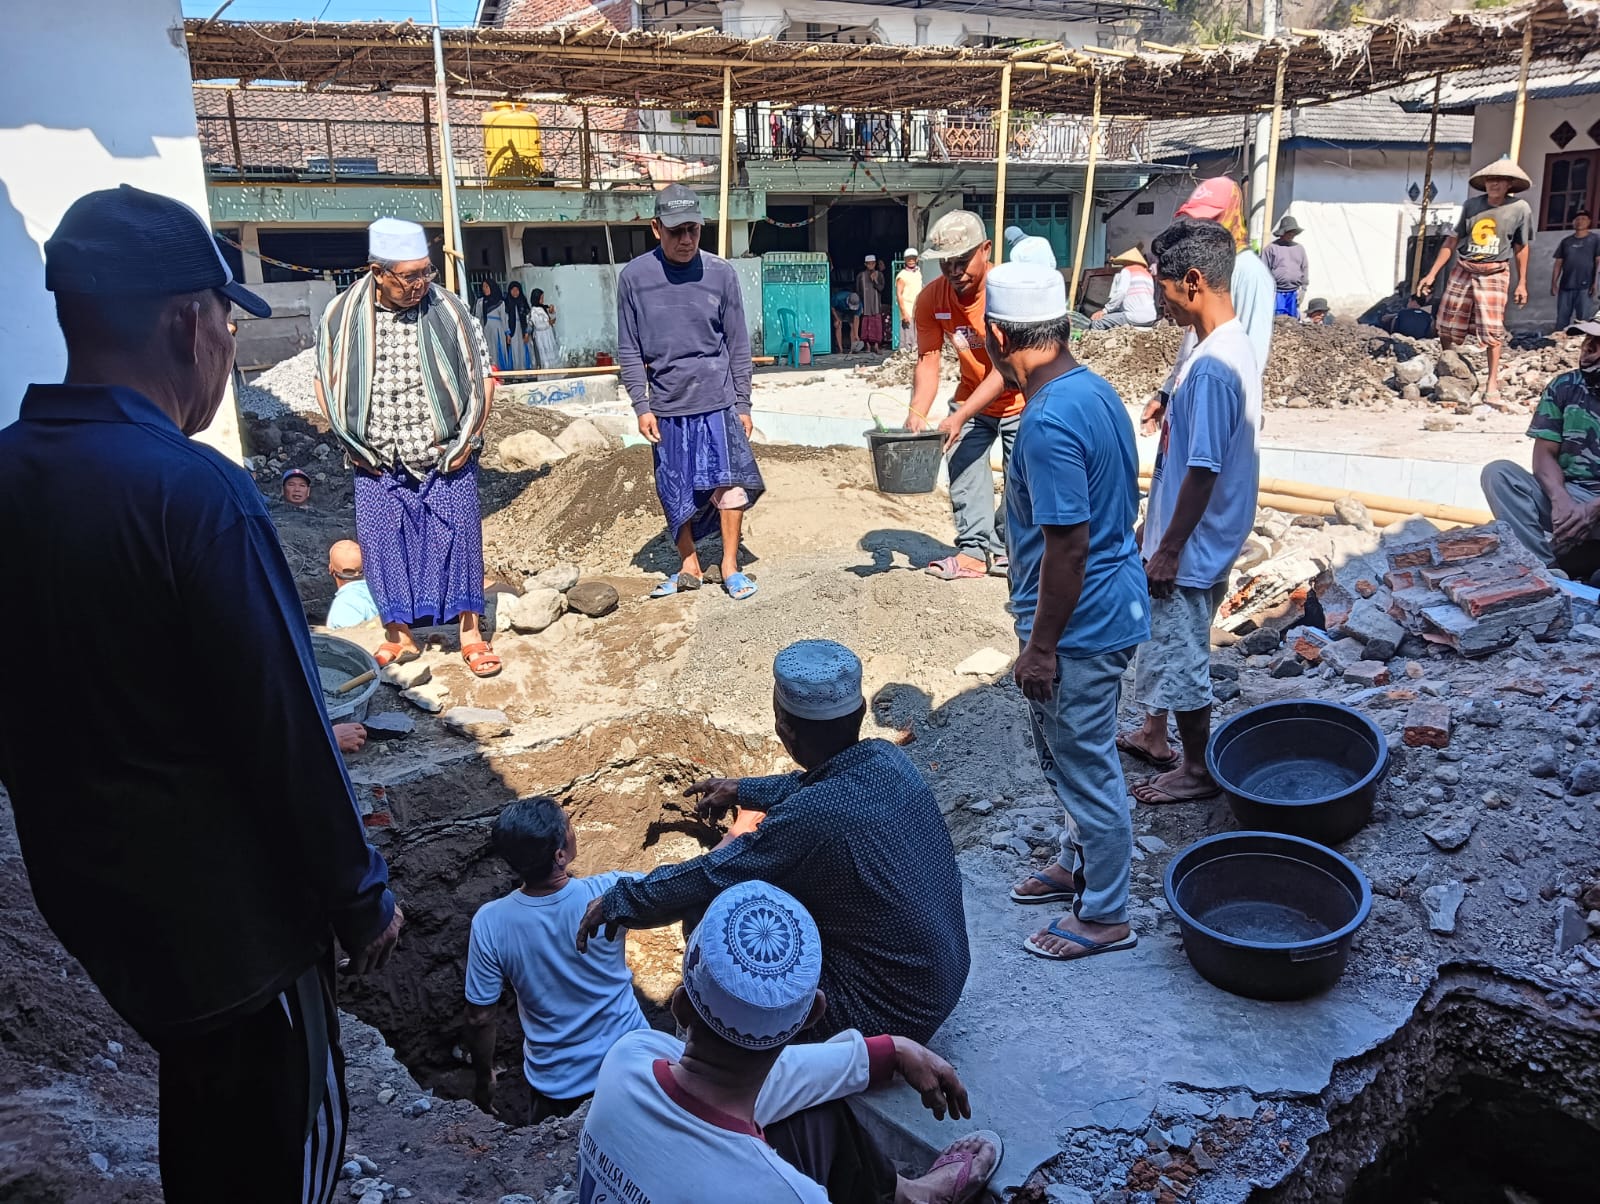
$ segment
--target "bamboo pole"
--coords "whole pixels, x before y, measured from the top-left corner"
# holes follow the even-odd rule
[[[1530,12],[1525,21],[1517,90],[1514,106],[1510,146],[1508,156],[1514,163],[1519,160],[1526,114],[1527,89],[1534,41],[1534,19]]]
[[[1427,231],[1427,220],[1437,139],[1437,127],[1443,74],[1435,76],[1430,122],[1424,181],[1421,199],[1420,219],[1414,249],[1410,287],[1414,291],[1422,276],[1422,264]]]
[[[1314,513],[1332,513],[1332,503],[1346,497],[1363,503],[1376,519],[1381,515],[1390,515],[1397,519],[1419,514],[1426,518],[1466,525],[1481,525],[1494,521],[1490,512],[1424,500],[1378,494],[1276,478],[1261,478],[1258,485],[1260,505],[1285,510],[1268,499],[1277,498],[1324,504],[1328,509]],[[1140,468],[1140,483],[1147,486],[1151,475],[1148,469]],[[1290,511],[1309,513],[1314,511]]]
[[[1010,130],[1012,65],[1008,63],[1002,68],[1000,84],[1000,103],[997,126],[995,205],[994,234],[992,253],[992,262],[997,265],[1003,262],[1007,171],[1007,156]]]
[[[1076,306],[1077,292],[1085,258],[1090,217],[1093,206],[1095,172],[1098,148],[1098,124],[1101,110],[1102,92],[1101,79],[1097,76],[1095,82],[1089,136],[1089,145],[1083,194],[1083,204],[1078,227],[1075,251],[1066,300],[1070,309]]]
[[[1283,98],[1288,50],[1286,49],[1280,54],[1275,77],[1274,98],[1269,129],[1264,197],[1263,233],[1262,246],[1269,240],[1267,232],[1272,228],[1274,199],[1283,110]],[[1270,4],[1277,0],[1269,0]]]
[[[439,110],[439,134],[441,165],[441,185],[445,279],[447,290],[465,296],[466,290],[462,237],[456,193],[455,170],[450,127],[448,90],[445,75],[437,1],[433,0],[432,8],[433,26],[432,32],[435,61],[435,87]]]
[[[725,259],[729,257],[731,246],[731,223],[729,215],[731,174],[733,169],[733,142],[732,67],[723,66],[723,90],[720,186],[718,220],[718,254]]]

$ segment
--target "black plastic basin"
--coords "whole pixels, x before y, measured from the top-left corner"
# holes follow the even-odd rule
[[[1306,698],[1262,704],[1233,716],[1216,729],[1206,751],[1209,772],[1226,793],[1240,826],[1300,836],[1324,844],[1337,844],[1357,833],[1370,819],[1377,788],[1389,768],[1389,748],[1384,732],[1364,714],[1337,703]]]
[[[1335,983],[1346,968],[1353,936],[1371,912],[1371,888],[1364,874],[1352,862],[1332,850],[1302,838],[1267,832],[1236,832],[1211,836],[1188,847],[1169,863],[1164,882],[1165,896],[1179,923],[1185,952],[1193,966],[1208,982],[1232,993],[1262,1000],[1297,1000],[1325,991]]]

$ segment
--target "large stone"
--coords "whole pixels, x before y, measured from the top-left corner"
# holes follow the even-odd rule
[[[1422,892],[1421,899],[1427,914],[1430,929],[1437,933],[1449,935],[1455,931],[1457,914],[1465,896],[1465,888],[1461,882],[1453,880],[1446,883],[1431,886]]]
[[[554,589],[564,594],[572,589],[579,581],[581,574],[579,566],[568,563],[558,563],[541,570],[524,581],[524,592],[539,588]]]
[[[1571,899],[1562,898],[1558,903],[1555,917],[1554,930],[1555,951],[1558,956],[1564,954],[1589,937],[1589,927],[1580,906]]]
[[[1433,370],[1441,381],[1448,378],[1464,381],[1472,390],[1477,387],[1478,382],[1476,373],[1465,357],[1456,349],[1447,349],[1441,353]]]
[[[1241,653],[1246,656],[1261,655],[1269,655],[1279,648],[1282,638],[1280,633],[1272,628],[1262,627],[1245,635],[1239,642],[1238,647]]]
[[[575,420],[555,438],[554,443],[560,450],[569,455],[599,451],[611,451],[616,446],[610,438],[590,421],[581,418]]]
[[[1432,363],[1426,356],[1416,355],[1410,359],[1397,363],[1395,369],[1395,377],[1402,385],[1411,384],[1419,384],[1424,378],[1433,373],[1434,367]]]
[[[968,657],[955,667],[955,674],[961,676],[992,676],[1005,671],[1012,664],[1012,659],[1008,654],[992,648],[983,648]]]
[[[1366,531],[1375,531],[1375,525],[1365,504],[1351,495],[1336,500],[1333,504],[1335,516],[1340,523]]]
[[[612,586],[602,581],[581,581],[567,592],[566,599],[569,607],[581,615],[596,618],[609,614],[617,608],[620,599],[617,590]]]
[[[450,690],[443,682],[431,682],[412,688],[402,690],[400,697],[428,713],[437,714],[444,709],[445,700],[449,697]]]
[[[566,600],[558,590],[545,587],[537,587],[525,593],[520,597],[506,604],[512,628],[519,633],[534,634],[543,631],[558,620],[566,608]]]
[[[1600,759],[1587,759],[1577,763],[1574,767],[1568,785],[1569,792],[1574,795],[1583,796],[1600,793]]]
[[[1425,830],[1424,834],[1430,841],[1443,851],[1450,852],[1461,848],[1468,842],[1478,821],[1475,815],[1442,818]]]
[[[501,467],[508,471],[520,471],[537,469],[565,458],[568,453],[557,443],[537,431],[527,430],[509,436],[500,443],[498,450]]]
[[[394,662],[380,670],[380,676],[383,681],[404,690],[421,686],[431,680],[431,667],[421,660],[414,660],[407,663]]]
[[[1436,390],[1436,396],[1441,404],[1459,408],[1471,405],[1475,392],[1474,386],[1467,382],[1453,377],[1440,378]]]
[[[478,740],[494,739],[508,735],[511,730],[511,722],[503,710],[474,707],[456,707],[444,714],[442,721],[445,727],[459,735]]]
[[[1387,612],[1385,605],[1377,598],[1360,600],[1352,607],[1342,629],[1343,634],[1358,639],[1366,646],[1376,641],[1391,649],[1397,647],[1406,632]],[[1373,654],[1370,659],[1388,659]]]

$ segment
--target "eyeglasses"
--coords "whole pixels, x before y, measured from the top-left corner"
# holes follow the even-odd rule
[[[438,274],[437,269],[430,267],[415,272],[403,274],[397,273],[389,269],[381,269],[386,274],[403,285],[410,287],[430,282],[436,278]]]

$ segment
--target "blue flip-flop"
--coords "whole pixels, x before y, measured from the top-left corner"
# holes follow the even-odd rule
[[[1137,934],[1130,931],[1129,937],[1113,942],[1098,942],[1060,927],[1057,921],[1052,920],[1046,930],[1048,934],[1073,943],[1085,949],[1085,953],[1068,956],[1048,951],[1036,943],[1031,935],[1022,945],[1027,951],[1047,960],[1073,961],[1098,954],[1133,949],[1137,944]]]
[[[747,599],[758,592],[759,586],[754,580],[742,572],[735,572],[724,579],[723,586],[729,597],[736,601]]]
[[[672,596],[681,592],[691,592],[699,590],[702,584],[699,578],[685,572],[680,571],[659,584],[649,595],[652,599]]]
[[[1059,882],[1040,873],[1030,873],[1027,880],[1041,882],[1052,889],[1049,893],[1031,895],[1019,893],[1016,888],[1011,888],[1010,897],[1012,902],[1027,905],[1050,903],[1068,903],[1076,897],[1075,889],[1063,889]]]

